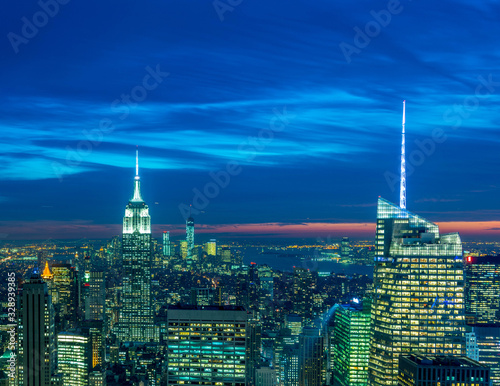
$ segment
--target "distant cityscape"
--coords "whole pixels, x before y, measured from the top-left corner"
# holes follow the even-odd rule
[[[384,385],[500,385],[500,259],[497,255],[500,242],[462,242],[458,233],[441,234],[437,225],[383,198],[378,198],[376,242],[350,240],[347,236],[335,241],[286,245],[254,242],[221,242],[213,238],[199,242],[194,217],[186,218],[186,238],[174,240],[166,229],[159,239],[152,237],[149,209],[142,196],[137,155],[132,197],[124,210],[123,234],[108,240],[82,240],[3,243],[0,249],[1,273],[8,285],[1,288],[4,322],[0,331],[2,355],[0,359],[2,385],[249,385],[261,386]]]

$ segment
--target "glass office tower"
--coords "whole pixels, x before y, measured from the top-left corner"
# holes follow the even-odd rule
[[[370,311],[369,300],[361,304],[353,302],[349,304],[339,305],[335,310],[332,348],[333,347],[332,357],[334,384],[342,386],[368,386],[368,369],[370,334]]]
[[[58,361],[58,369],[59,373],[63,374],[63,384],[69,386],[87,386],[89,383],[89,338],[85,335],[72,332],[60,332],[57,337],[57,343],[58,351],[57,355]]]
[[[439,235],[439,226],[379,197],[377,213],[376,250],[374,273],[374,296],[371,316],[372,320],[372,333],[370,343],[369,379],[371,385],[397,385],[398,362],[400,354],[414,353],[438,355],[465,355],[464,275],[461,240],[458,233]]]
[[[248,315],[244,308],[235,306],[179,306],[169,306],[167,313],[168,371],[167,386],[182,385],[199,385],[214,386],[218,385],[231,386],[247,386],[246,377],[246,349],[249,345],[247,331]]]

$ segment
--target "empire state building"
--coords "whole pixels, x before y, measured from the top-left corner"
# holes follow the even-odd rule
[[[123,222],[123,238],[122,242],[123,254],[123,269],[122,286],[123,290],[122,305],[119,321],[116,331],[118,336],[122,341],[141,342],[149,342],[155,338],[155,333],[153,317],[153,309],[151,299],[151,275],[152,255],[151,232],[151,220],[148,207],[142,198],[140,188],[140,180],[138,166],[138,152],[136,158],[136,175],[134,181],[134,190],[133,195],[126,207]]]

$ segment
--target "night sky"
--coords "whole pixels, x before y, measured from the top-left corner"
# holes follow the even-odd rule
[[[4,4],[1,17],[0,112],[2,175],[0,189],[0,236],[6,239],[109,237],[120,233],[124,208],[132,194],[136,149],[139,145],[142,194],[149,206],[156,237],[165,229],[179,233],[190,204],[199,230],[216,237],[228,234],[335,238],[343,235],[373,238],[377,196],[399,202],[399,160],[401,136],[402,100],[406,100],[408,172],[408,209],[442,225],[442,231],[460,231],[465,237],[500,238],[499,168],[500,78],[500,4],[496,1],[393,1],[218,0],[214,1],[156,0],[143,1],[44,0],[40,1],[10,1]]]

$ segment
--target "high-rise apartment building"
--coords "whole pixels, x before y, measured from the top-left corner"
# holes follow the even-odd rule
[[[428,355],[465,355],[464,275],[461,240],[458,233],[440,235],[438,226],[431,222],[379,197],[377,214],[376,251],[374,274],[374,297],[372,307],[372,333],[370,345],[369,377],[371,385],[396,385],[399,355],[417,352]]]
[[[467,324],[496,324],[500,325],[500,256],[465,256],[466,298],[466,318]]]
[[[19,321],[18,330],[18,384],[26,386],[51,386],[51,377],[55,374],[56,362],[56,348],[54,340],[54,313],[51,300],[46,283],[42,279],[39,275],[33,274],[30,279],[25,282],[22,288],[22,292],[19,297],[18,310]]]
[[[368,301],[363,303],[355,302],[348,304],[340,305],[335,308],[333,334],[331,345],[332,349],[331,356],[331,362],[333,366],[333,376],[335,385],[344,386],[368,386],[368,371],[371,315]]]
[[[246,386],[246,355],[245,350],[247,346],[247,313],[242,307],[230,306],[169,306],[167,313],[167,329],[168,371],[167,386],[180,385],[205,385]]]
[[[136,175],[134,181],[134,190],[133,195],[126,207],[123,222],[123,235],[122,246],[123,250],[122,291],[122,301],[123,305],[120,314],[120,318],[116,330],[119,339],[123,341],[140,342],[149,342],[155,338],[155,332],[153,318],[153,309],[151,299],[151,273],[152,257],[151,234],[151,220],[148,207],[141,196],[140,185],[140,178],[138,172],[138,160],[136,157]]]

